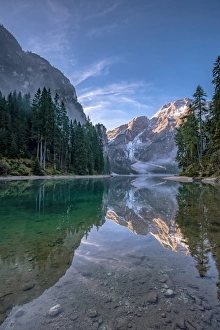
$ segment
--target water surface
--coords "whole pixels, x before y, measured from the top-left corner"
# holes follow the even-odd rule
[[[220,221],[219,212],[220,188],[216,186],[187,183],[182,184],[156,177],[119,177],[108,179],[82,179],[14,182],[0,182],[0,308],[1,322],[0,329],[110,329],[218,329],[220,325],[219,289],[220,253]]]

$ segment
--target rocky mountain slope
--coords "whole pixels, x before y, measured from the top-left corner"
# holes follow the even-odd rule
[[[180,122],[180,117],[183,115],[190,103],[190,99],[186,98],[165,104],[150,120],[144,116],[135,118],[130,122],[107,132],[108,140],[109,156],[112,173],[125,174],[131,174],[164,173],[177,173],[179,172],[175,158],[177,149],[174,141],[175,129]]]
[[[54,67],[45,59],[36,54],[29,52],[24,52],[18,42],[10,32],[1,25],[0,26],[0,90],[4,95],[8,95],[12,91],[16,90],[17,92],[21,91],[23,93],[30,93],[32,97],[36,92],[39,87],[41,88],[45,87],[50,88],[53,96],[57,92],[60,96],[61,100],[63,100],[66,106],[70,118],[84,123],[86,119],[86,116],[80,103],[78,104],[75,89],[68,79],[61,71]]]

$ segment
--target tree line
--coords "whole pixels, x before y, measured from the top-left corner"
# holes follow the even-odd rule
[[[52,98],[50,89],[42,88],[42,91],[39,87],[32,101],[30,94],[23,95],[14,91],[5,96],[0,91],[0,157],[10,159],[33,158],[33,166],[32,170],[33,174],[40,174],[47,173],[49,168],[52,173],[71,173],[80,175],[87,174],[102,174],[109,171],[108,166],[108,161],[104,155],[103,151],[102,128],[101,124],[94,126],[88,118],[85,124],[81,124],[75,120],[73,121],[69,119],[65,105],[56,92],[54,99]]]
[[[207,95],[202,87],[198,84],[191,103],[188,108],[186,114],[181,119],[181,123],[177,130],[175,137],[175,141],[178,148],[176,158],[178,165],[182,170],[182,174],[193,176],[202,175],[200,176],[220,175],[220,56],[218,56],[216,60],[212,71],[213,77],[214,93],[211,102],[207,102],[206,98]]]

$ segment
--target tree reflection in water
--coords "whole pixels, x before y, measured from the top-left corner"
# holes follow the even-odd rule
[[[201,277],[208,276],[208,271],[210,267],[210,257],[212,256],[215,261],[218,272],[220,275],[220,217],[219,212],[220,190],[219,186],[214,186],[201,184],[185,183],[180,187],[177,195],[177,199],[179,207],[175,219],[188,243],[189,249],[196,262],[196,267]],[[218,290],[218,297],[220,300],[220,290]]]
[[[46,289],[55,284],[70,266],[75,251],[80,244],[82,237],[86,236],[94,226],[98,229],[105,221],[102,215],[105,204],[103,200],[108,184],[101,180],[88,179],[80,180],[49,180],[0,182],[0,298],[0,325],[14,304],[23,304],[37,297]]]

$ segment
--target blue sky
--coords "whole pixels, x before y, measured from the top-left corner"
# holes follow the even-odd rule
[[[84,110],[94,124],[98,122],[103,123],[109,130],[127,122],[135,117],[145,115],[149,118],[155,114],[162,105],[180,98],[191,97],[199,83],[211,99],[213,92],[213,87],[211,83],[213,64],[220,52],[220,0],[36,0],[1,0],[0,21],[16,38],[24,50],[32,51],[44,57],[67,76],[75,87],[79,102],[83,105]]]

